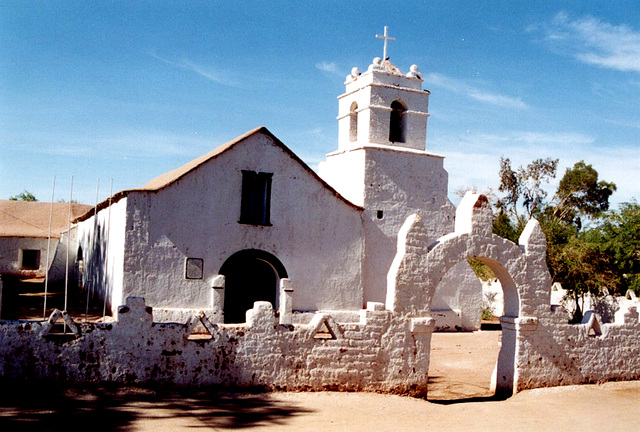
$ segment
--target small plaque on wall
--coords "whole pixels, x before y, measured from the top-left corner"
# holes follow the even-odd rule
[[[187,258],[185,268],[185,279],[203,279],[203,270],[204,266],[203,259],[197,258]]]

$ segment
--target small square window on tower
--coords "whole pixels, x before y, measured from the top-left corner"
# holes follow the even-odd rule
[[[270,219],[270,199],[271,191],[272,173],[267,173],[242,170],[242,182],[241,215],[238,223],[256,225],[271,226]]]
[[[20,249],[18,258],[19,262],[19,268],[27,270],[35,270],[39,269],[40,265],[40,249]]]
[[[203,259],[197,258],[187,258],[185,266],[185,279],[203,279],[203,269],[204,265],[203,263]]]

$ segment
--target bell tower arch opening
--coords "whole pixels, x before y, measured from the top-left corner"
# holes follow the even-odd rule
[[[356,102],[352,102],[350,109],[350,115],[349,138],[349,142],[356,142],[358,138],[358,105]]]
[[[255,301],[269,301],[277,311],[277,301],[280,279],[288,277],[284,267],[277,257],[265,251],[254,249],[246,249],[235,253],[228,258],[219,270],[219,274],[225,276],[224,323],[242,323],[246,321],[246,311],[252,308]]]
[[[406,131],[406,115],[407,108],[400,100],[394,100],[390,106],[391,110],[390,114],[389,131],[389,141],[393,143],[404,143],[406,139],[405,135]]]

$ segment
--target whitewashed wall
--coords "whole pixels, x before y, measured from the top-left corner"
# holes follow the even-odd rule
[[[0,237],[0,274],[22,275],[29,276],[43,276],[49,266],[53,260],[55,252],[59,239],[55,238],[51,239],[49,256],[49,260],[47,263],[47,238]],[[19,265],[19,249],[27,249],[40,250],[40,267],[36,270],[29,270],[21,269]]]
[[[591,311],[586,311],[584,323],[578,324],[568,324],[569,314],[562,308],[545,311],[533,324],[519,329],[518,346],[516,361],[518,365],[518,390],[541,387],[590,383],[599,383],[614,380],[627,380],[640,379],[640,323],[638,319],[638,304],[624,306],[616,315],[613,323],[603,324],[602,319]]]
[[[429,352],[434,323],[429,309],[435,288],[442,275],[463,257],[478,256],[495,272],[504,287],[506,316],[501,318],[503,333],[496,374],[497,391],[513,392],[528,388],[640,378],[640,328],[637,299],[625,304],[616,314],[614,323],[604,325],[596,314],[587,313],[583,324],[567,325],[568,313],[548,303],[551,283],[545,260],[546,246],[544,235],[535,220],[527,225],[518,245],[491,234],[491,213],[486,199],[472,194],[465,197],[459,209],[455,232],[441,238],[429,248],[425,243],[430,235],[418,216],[411,216],[401,229],[397,256],[390,274],[391,290],[387,304],[369,303],[356,322],[341,323],[330,313],[316,313],[307,324],[279,324],[269,302],[256,302],[244,324],[213,324],[200,313],[186,323],[154,323],[153,310],[142,298],[128,298],[115,323],[79,324],[57,311],[49,320],[38,322],[0,321],[0,376],[15,379],[49,379],[83,381],[112,381],[124,383],[169,383],[179,386],[238,385],[284,390],[362,390],[427,395]],[[62,317],[73,335],[50,334],[52,324]],[[193,340],[190,336],[199,322],[206,328],[212,338]],[[327,329],[331,337],[318,338],[318,330]]]
[[[493,315],[497,317],[502,316],[504,312],[504,302],[502,286],[499,280],[496,279],[482,282],[483,288],[483,307],[487,307],[491,309]],[[552,299],[550,304],[557,304]]]
[[[125,247],[125,232],[127,225],[127,198],[125,197],[98,212],[97,217],[93,216],[77,224],[78,246],[82,248],[84,271],[80,277],[82,286],[101,299],[107,299],[108,307],[114,312],[116,307],[124,303],[123,290],[124,276],[123,267]]]
[[[339,150],[345,150],[371,144],[379,144],[423,150],[426,142],[429,92],[421,89],[422,79],[413,75],[409,77],[404,75],[394,66],[388,62],[381,63],[379,59],[375,59],[365,72],[359,75],[349,75],[345,83],[345,93],[339,96],[339,113],[338,117],[339,135]],[[393,143],[389,141],[389,115],[391,103],[397,100],[402,101],[406,107],[405,116],[405,143]],[[358,138],[356,142],[350,141],[350,117],[351,107],[354,102],[358,104]]]
[[[269,302],[259,302],[250,310],[246,324],[218,325],[203,320],[212,337],[208,339],[188,339],[199,317],[187,323],[153,323],[153,309],[140,298],[129,298],[118,314],[118,321],[106,324],[74,323],[67,318],[67,325],[74,333],[67,336],[50,334],[51,322],[0,321],[0,376],[10,379],[39,379],[88,382],[153,383],[190,388],[215,385],[265,388],[272,390],[315,390],[382,391],[426,396],[432,322],[397,320],[379,304],[360,311],[359,322],[338,325],[330,314],[317,313],[308,325],[279,325]],[[328,325],[336,337],[330,339],[314,337],[318,329]]]
[[[435,331],[473,331],[480,330],[482,306],[482,285],[466,260],[460,262],[445,274],[441,282],[437,285],[431,305],[432,316],[435,320]]]
[[[274,142],[271,137],[258,133],[251,136],[185,175],[170,186],[156,192],[133,191],[128,194],[123,296],[142,296],[157,308],[211,308],[212,294],[211,283],[225,261],[236,252],[246,249],[257,249],[271,253],[282,262],[294,289],[293,310],[360,310],[363,305],[361,276],[362,234],[361,212],[338,197],[312,174]],[[254,226],[237,223],[240,217],[242,170],[273,173],[271,201],[271,226]],[[187,280],[183,277],[186,257],[204,259],[204,278],[200,280]]]
[[[362,186],[362,196],[355,203],[363,203],[365,208],[364,219],[365,246],[363,283],[365,301],[384,302],[387,290],[386,277],[396,252],[397,235],[406,218],[415,213],[420,215],[427,225],[430,238],[434,240],[453,229],[455,209],[447,197],[448,173],[443,169],[443,157],[421,151],[377,146],[369,146],[349,151],[332,153],[328,155],[325,163],[320,165],[320,175],[339,191],[353,197],[355,190],[354,183]],[[383,218],[378,220],[377,213],[380,209],[383,213]]]

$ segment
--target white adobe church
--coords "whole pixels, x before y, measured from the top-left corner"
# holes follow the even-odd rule
[[[493,215],[487,197],[468,191],[456,210],[447,198],[447,178],[442,157],[425,151],[429,91],[422,90],[422,76],[414,65],[405,76],[387,60],[376,58],[363,74],[354,69],[347,78],[345,93],[339,97],[339,149],[329,154],[317,174],[264,127],[252,131],[139,188],[120,192],[77,219],[78,267],[84,287],[106,301],[118,319],[107,323],[78,323],[65,311],[55,311],[44,321],[0,321],[0,365],[0,376],[13,379],[42,378],[81,382],[164,383],[188,387],[218,385],[249,386],[283,390],[361,390],[427,395],[433,328],[477,329],[480,321],[481,287],[465,261],[476,257],[497,275],[504,298],[501,345],[491,384],[500,395],[531,388],[640,378],[640,324],[637,300],[620,306],[612,323],[605,323],[595,311],[586,311],[583,323],[570,324],[567,310],[551,303],[552,283],[546,262],[546,238],[538,222],[530,219],[516,244],[492,233]],[[55,334],[52,327],[62,317],[72,334]],[[201,326],[204,334],[191,338]]]
[[[427,228],[429,243],[454,230],[455,209],[447,196],[448,176],[442,165],[444,158],[426,151],[429,91],[422,88],[423,77],[414,64],[406,75],[390,62],[377,57],[363,74],[355,67],[346,80],[346,92],[339,96],[339,149],[327,155],[317,174],[263,126],[251,131],[182,166],[135,189],[121,191],[76,220],[78,227],[78,265],[82,286],[106,301],[113,313],[130,296],[144,297],[153,308],[156,321],[182,320],[201,309],[216,323],[242,323],[255,301],[270,301],[282,322],[305,323],[318,311],[329,311],[340,320],[349,321],[370,302],[385,303],[388,297],[387,276],[397,251],[398,233],[408,216],[418,214]],[[431,306],[437,327],[444,329],[479,329],[483,288],[465,261],[460,262],[440,283]]]

